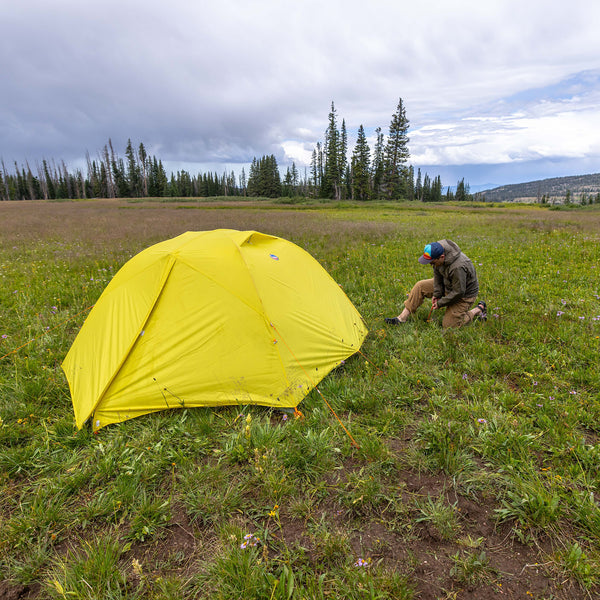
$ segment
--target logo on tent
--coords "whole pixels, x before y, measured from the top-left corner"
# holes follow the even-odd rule
[[[275,260],[279,260],[279,257],[278,256],[274,254],[270,254],[270,258],[274,259]]]

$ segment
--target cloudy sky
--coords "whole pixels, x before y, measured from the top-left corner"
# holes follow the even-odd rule
[[[253,158],[274,153],[282,170],[293,161],[302,173],[318,140],[322,142],[332,101],[348,128],[350,153],[354,146],[357,127],[363,125],[373,148],[374,129],[380,126],[385,134],[401,97],[410,123],[411,164],[453,186],[463,176],[473,190],[485,184],[507,184],[550,177],[600,172],[600,2],[592,0],[330,0],[36,0],[2,1],[2,33],[0,37],[0,156],[8,166],[47,159],[63,160],[70,166],[83,166],[87,151],[94,159],[109,139],[122,157],[129,137],[136,146],[141,142],[170,169],[240,173]]]

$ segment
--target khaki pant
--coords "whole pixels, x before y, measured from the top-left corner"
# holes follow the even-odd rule
[[[460,327],[469,323],[473,320],[473,316],[468,312],[476,298],[463,298],[451,305],[447,305],[442,324],[443,328],[456,327]],[[419,306],[423,303],[424,299],[433,297],[434,283],[434,278],[418,281],[412,289],[405,303],[405,308],[407,308],[411,314],[415,312]]]

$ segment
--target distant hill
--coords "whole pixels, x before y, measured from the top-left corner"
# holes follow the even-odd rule
[[[474,198],[478,200],[490,202],[531,202],[562,203],[566,200],[575,203],[587,203],[600,201],[600,173],[593,174],[552,178],[517,184],[506,185],[475,193]]]

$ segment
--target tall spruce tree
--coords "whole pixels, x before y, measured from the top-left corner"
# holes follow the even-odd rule
[[[431,202],[440,202],[443,200],[442,195],[442,185],[441,176],[437,175],[434,179],[431,186]]]
[[[388,199],[399,199],[407,194],[407,183],[408,173],[405,165],[409,158],[408,142],[409,140],[407,134],[409,122],[406,116],[405,110],[402,99],[400,97],[397,109],[392,118],[384,154],[384,174],[383,179],[385,195]]]
[[[423,201],[423,193],[422,178],[420,168],[418,168],[417,171],[417,177],[415,187],[415,197],[417,201]]]
[[[282,192],[282,187],[281,180],[276,159],[274,155],[264,156],[259,160],[254,157],[251,165],[248,180],[248,195],[256,197],[266,197],[273,198],[280,197]]]
[[[340,168],[341,138],[340,133],[337,127],[337,120],[336,111],[333,101],[331,105],[331,110],[328,117],[328,126],[325,134],[324,151],[324,173],[322,181],[321,192],[323,197],[332,198],[337,200],[341,199],[341,178],[342,172]]]
[[[347,157],[348,142],[347,139],[347,131],[345,121],[343,118],[341,127],[340,140],[338,154],[338,177],[342,188],[340,191],[340,197],[345,197],[346,195],[345,190],[349,188],[350,184],[350,172]]]
[[[370,151],[365,134],[363,125],[361,124],[358,130],[357,141],[353,152],[351,164],[351,180],[352,198],[360,201],[369,200],[371,196],[370,181]]]
[[[465,201],[470,199],[470,194],[469,185],[465,183],[464,178],[462,178],[457,184],[455,195],[455,199],[458,201]]]
[[[384,165],[384,136],[380,127],[375,130],[376,136],[376,141],[374,149],[374,155],[372,169],[372,179],[373,197],[379,199],[381,196],[381,190],[383,181]]]
[[[126,147],[127,169],[127,173],[126,175],[128,195],[132,197],[141,197],[141,176],[136,157],[131,140],[129,138]]]

